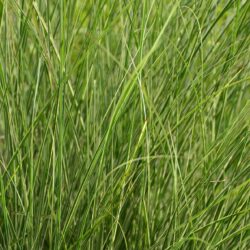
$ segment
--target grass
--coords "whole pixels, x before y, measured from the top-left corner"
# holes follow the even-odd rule
[[[250,39],[250,1],[244,0],[176,0],[90,0],[86,1],[46,0],[0,0],[0,219],[0,249],[208,249],[250,249],[250,101],[250,65],[249,61]]]

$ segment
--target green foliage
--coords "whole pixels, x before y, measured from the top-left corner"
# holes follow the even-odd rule
[[[250,1],[244,0],[179,0],[175,1],[167,0],[71,0],[0,0],[0,195],[0,249],[208,249],[250,249],[250,101],[250,65],[249,60],[250,38]]]

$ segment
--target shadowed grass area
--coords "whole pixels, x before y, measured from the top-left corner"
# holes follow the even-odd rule
[[[0,249],[148,249],[250,249],[250,61],[250,1],[244,0],[128,0],[0,0]]]

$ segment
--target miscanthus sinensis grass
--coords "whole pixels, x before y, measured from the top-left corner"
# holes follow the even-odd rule
[[[250,116],[250,69],[249,65],[250,33],[250,0],[100,0],[0,0],[0,249],[208,249],[250,249],[250,146],[249,142]]]

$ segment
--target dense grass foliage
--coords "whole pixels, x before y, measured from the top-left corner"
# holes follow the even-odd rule
[[[250,87],[250,1],[245,0],[47,0],[0,0],[0,224],[0,249],[129,249],[250,249]]]

